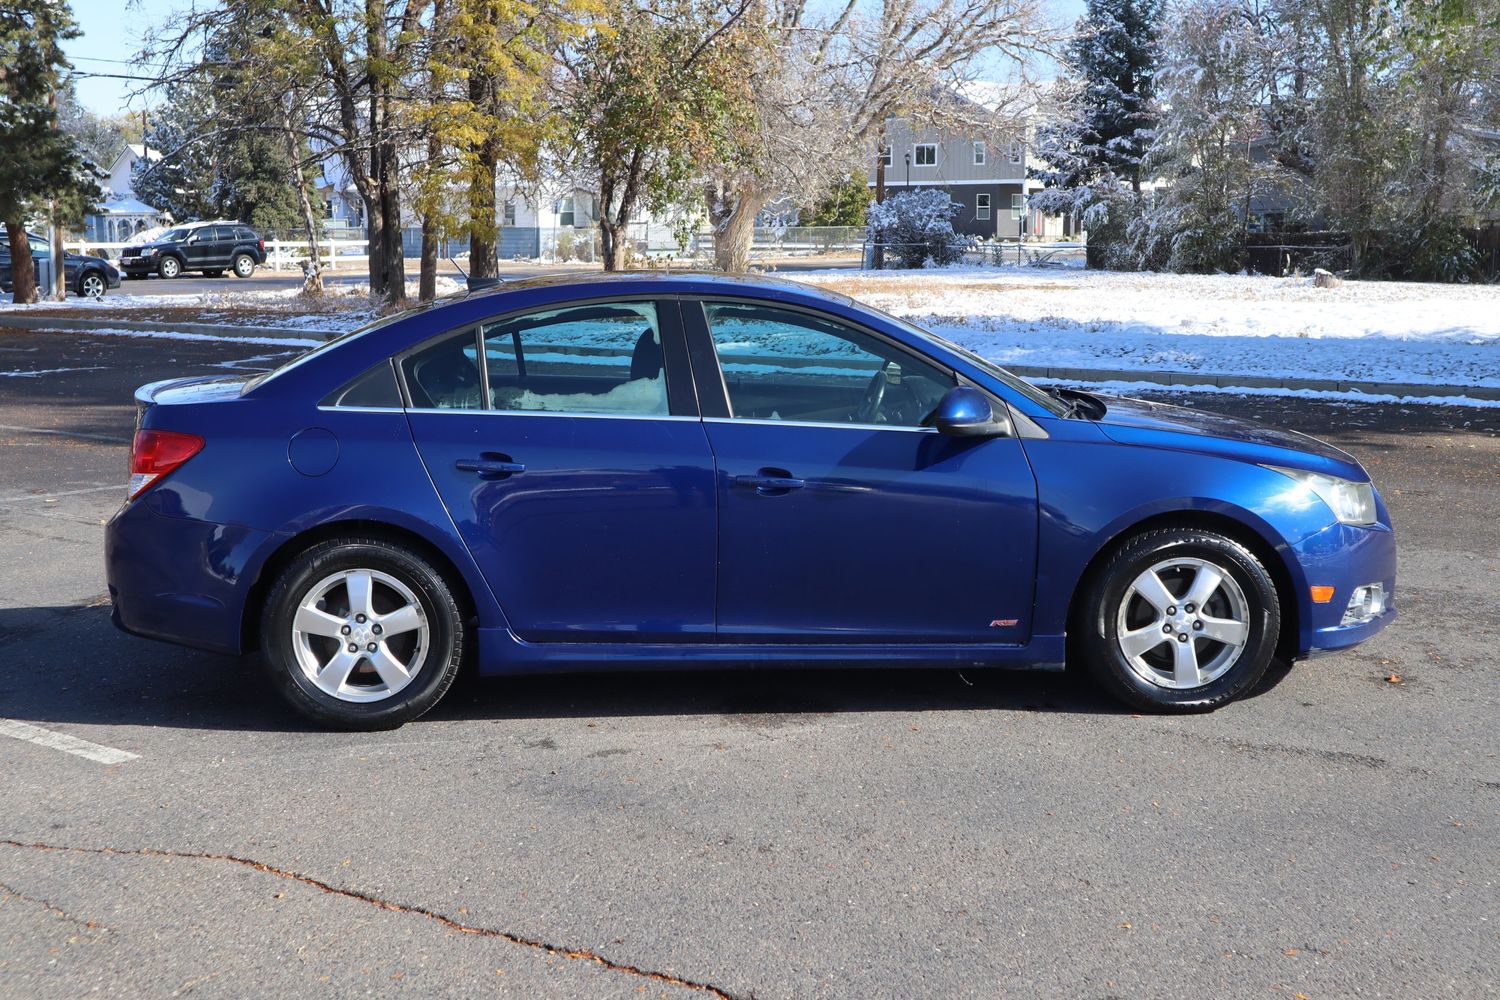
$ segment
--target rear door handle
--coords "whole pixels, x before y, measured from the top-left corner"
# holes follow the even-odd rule
[[[512,461],[506,456],[485,456],[475,459],[460,459],[455,462],[455,468],[461,471],[474,472],[482,479],[502,479],[525,470],[524,464]]]
[[[755,489],[757,493],[767,496],[783,495],[793,490],[803,488],[806,484],[805,480],[794,477],[784,470],[776,469],[761,469],[757,475],[743,475],[735,477],[735,483],[741,486]]]

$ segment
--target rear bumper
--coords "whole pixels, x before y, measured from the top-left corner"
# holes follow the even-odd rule
[[[243,651],[242,625],[245,595],[273,538],[269,532],[156,513],[145,499],[127,505],[106,525],[105,566],[114,624],[132,634],[235,655]]]

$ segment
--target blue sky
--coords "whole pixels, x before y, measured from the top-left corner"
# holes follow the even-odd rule
[[[128,110],[138,111],[151,104],[142,98],[128,99],[129,92],[139,86],[139,81],[103,78],[86,74],[138,75],[141,71],[129,64],[140,48],[145,31],[166,22],[172,11],[190,6],[190,0],[68,0],[84,35],[65,44],[64,48],[78,75],[76,86],[81,102],[95,112],[106,115]]]
[[[165,23],[174,11],[193,6],[194,0],[105,0],[68,0],[84,35],[64,45],[78,75],[76,85],[81,102],[96,113],[109,115],[124,111],[139,111],[155,103],[154,99],[144,96],[130,97],[131,92],[142,84],[138,81],[111,79],[107,75],[138,75],[141,71],[130,64],[148,31]],[[1083,10],[1083,0],[1048,0],[1048,5],[1060,21],[1072,22]],[[997,66],[995,76],[1004,72]]]

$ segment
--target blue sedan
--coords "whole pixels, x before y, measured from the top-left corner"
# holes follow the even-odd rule
[[[850,299],[790,282],[695,275],[521,281],[399,314],[317,348],[268,375],[176,379],[140,388],[129,500],[107,526],[107,568],[115,623],[135,634],[233,654],[258,649],[275,686],[297,710],[324,726],[390,728],[421,715],[440,700],[466,660],[483,673],[799,664],[1086,667],[1105,689],[1132,707],[1164,711],[1210,710],[1254,688],[1275,655],[1291,660],[1360,643],[1392,621],[1396,551],[1387,508],[1355,458],[1307,436],[1162,404],[1036,387],[968,351]]]

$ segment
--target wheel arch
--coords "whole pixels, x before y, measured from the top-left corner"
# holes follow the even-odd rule
[[[478,605],[474,591],[475,582],[443,548],[413,529],[374,519],[349,519],[320,523],[288,536],[270,552],[260,566],[241,610],[240,645],[244,652],[258,650],[261,620],[265,609],[265,599],[284,568],[301,553],[322,542],[341,537],[370,537],[407,547],[432,563],[447,579],[466,618],[472,621],[478,617]]]
[[[1083,613],[1082,596],[1102,565],[1130,539],[1143,532],[1166,528],[1183,528],[1209,530],[1226,536],[1239,543],[1256,556],[1270,575],[1280,603],[1282,626],[1277,645],[1277,655],[1287,660],[1298,654],[1303,647],[1302,628],[1305,618],[1300,596],[1306,590],[1297,583],[1301,573],[1290,566],[1283,552],[1285,545],[1273,542],[1267,531],[1221,510],[1189,508],[1154,513],[1129,522],[1113,531],[1084,567],[1074,582],[1069,599],[1067,622],[1069,634],[1076,633],[1079,615]]]

